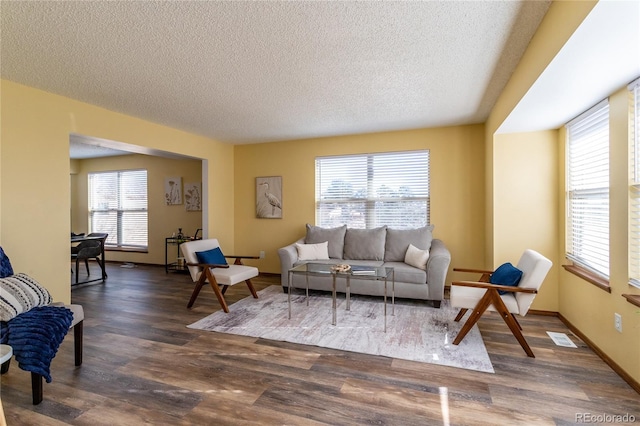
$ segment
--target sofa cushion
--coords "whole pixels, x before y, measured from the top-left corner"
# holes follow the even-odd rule
[[[312,244],[328,242],[328,253],[330,258],[339,259],[343,259],[343,254],[345,233],[347,229],[346,225],[335,228],[325,228],[306,224],[307,234],[305,240],[305,244]]]
[[[426,270],[413,267],[403,262],[386,262],[382,265],[385,267],[394,267],[394,274],[395,282],[398,283],[425,284],[427,281],[427,274]]]
[[[387,229],[386,225],[381,227],[372,229],[347,229],[344,242],[344,259],[365,260],[383,260],[385,249],[385,242]]]
[[[405,257],[405,263],[420,269],[426,269],[427,261],[429,257],[429,251],[416,248],[413,244],[410,244],[407,250]]]
[[[325,260],[329,259],[328,250],[328,242],[326,241],[322,243],[312,244],[303,244],[295,243],[296,248],[298,255],[298,260]]]
[[[6,277],[0,279],[0,321],[8,321],[16,316],[33,308],[50,304],[52,300],[50,293],[35,280],[27,275],[22,273]]]
[[[422,250],[429,250],[433,238],[432,233],[435,225],[430,225],[421,228],[405,229],[387,229],[384,258],[385,261],[400,262],[404,262],[409,243]]]

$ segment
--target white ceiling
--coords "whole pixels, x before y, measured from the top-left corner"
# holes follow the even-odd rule
[[[421,2],[183,1],[161,2],[137,1],[1,1],[1,68],[2,78],[229,143],[246,143],[484,122],[549,6],[549,1],[429,1]]]
[[[640,76],[640,1],[601,1],[594,8],[541,75],[498,130],[500,133],[523,132],[558,128]]]
[[[263,1],[224,2],[220,1],[104,1],[80,2],[0,1],[1,31],[0,61],[2,78],[229,143],[252,143],[358,133],[478,123],[485,121],[497,98],[507,82],[549,6],[549,1],[510,1],[341,2]],[[598,4],[498,130],[502,133],[556,128],[640,75],[640,1],[602,1]],[[128,149],[108,141],[87,140],[77,135],[71,138],[73,147],[85,142],[104,148]],[[85,158],[102,154],[95,149],[75,156]]]

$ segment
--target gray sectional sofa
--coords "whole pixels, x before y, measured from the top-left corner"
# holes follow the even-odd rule
[[[289,269],[302,263],[311,262],[333,264],[344,263],[352,265],[361,265],[393,267],[395,272],[395,296],[401,298],[419,299],[432,301],[434,306],[439,308],[444,296],[445,281],[451,259],[449,251],[441,240],[432,238],[433,226],[411,229],[392,229],[385,226],[373,229],[352,229],[345,226],[334,228],[324,228],[306,224],[307,232],[306,236],[291,244],[278,250],[281,264],[281,282],[285,292],[289,286]],[[384,296],[384,281],[351,278],[351,293],[376,296]],[[410,245],[429,254],[425,267],[421,268],[405,263],[405,259],[413,261],[406,256]],[[331,276],[309,276],[309,289],[332,291]],[[307,248],[321,247],[326,242],[328,257],[320,255],[318,259],[309,258]],[[301,274],[293,274],[293,288],[306,288],[305,276]],[[337,279],[337,291],[345,292],[346,280]],[[299,253],[303,255],[304,259],[299,259]],[[390,282],[388,293],[390,296]]]

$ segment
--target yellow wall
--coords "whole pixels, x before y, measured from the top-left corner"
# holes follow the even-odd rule
[[[263,272],[280,272],[277,249],[286,245],[305,235],[305,223],[315,224],[315,160],[317,156],[424,149],[430,149],[431,222],[435,225],[434,236],[443,240],[452,252],[453,266],[480,267],[484,261],[484,157],[484,127],[480,125],[463,126],[368,134],[249,145],[238,145],[235,149],[235,184],[236,192],[235,213],[236,247],[240,253],[255,254],[264,249],[267,257],[256,263]],[[255,177],[275,175],[283,177],[283,219],[256,219],[255,214]]]
[[[500,189],[493,186],[499,183],[495,176],[496,170],[503,166],[496,162],[496,157],[502,157],[501,153],[494,153],[495,146],[494,139],[496,131],[509,115],[541,74],[594,7],[598,1],[584,1],[554,1],[551,5],[528,46],[511,78],[499,97],[487,120],[485,129],[486,147],[485,159],[487,173],[485,177],[487,190],[486,197],[486,227],[487,231],[486,250],[486,267],[491,268],[499,265],[497,254],[511,258],[516,258],[521,254],[515,249],[506,250],[502,247],[495,247],[494,235],[503,233],[498,229],[502,226],[496,222],[495,210],[500,208],[496,199],[504,198],[495,192]],[[541,253],[548,256],[552,253]],[[503,143],[508,139],[502,139]]]
[[[629,92],[624,88],[610,96],[610,169],[611,177],[610,200],[610,279],[611,293],[607,293],[582,279],[564,270],[560,271],[559,304],[559,312],[637,381],[640,381],[640,308],[631,305],[620,294],[640,294],[640,290],[628,285],[628,183],[629,146],[628,131]],[[614,328],[614,312],[622,315],[623,333],[618,333]],[[566,264],[570,262],[563,258],[566,251],[565,238],[560,239],[561,261]],[[559,146],[561,160],[560,167],[564,166],[564,136]],[[565,209],[563,203],[559,211],[564,230]],[[564,201],[564,178],[559,187],[560,198]]]
[[[77,233],[82,232],[89,232],[88,219],[88,195],[87,174],[91,172],[120,170],[147,169],[148,191],[148,234],[149,240],[148,253],[108,251],[106,255],[108,261],[121,261],[152,264],[165,264],[165,238],[177,232],[180,227],[185,235],[194,235],[197,228],[202,228],[202,212],[186,211],[184,203],[179,205],[166,205],[164,198],[164,178],[169,177],[181,177],[183,184],[203,181],[201,160],[175,159],[138,154],[132,155],[90,159],[78,161],[79,167],[76,177],[76,185],[72,190],[72,219],[72,230]],[[177,254],[176,246],[168,249],[169,261],[174,261]]]
[[[69,133],[76,133],[205,159],[208,166],[208,173],[203,180],[209,196],[208,212],[204,220],[209,225],[209,233],[218,237],[225,246],[233,250],[233,233],[234,221],[232,208],[220,209],[220,205],[233,206],[233,184],[228,180],[233,174],[233,147],[211,139],[187,133],[21,85],[2,79],[0,83],[1,121],[0,192],[2,200],[0,216],[1,244],[10,257],[15,270],[29,274],[42,283],[57,301],[70,302],[69,236],[70,232],[70,182]],[[34,246],[47,255],[34,254]]]
[[[558,219],[557,215],[558,159],[557,153],[558,131],[544,131],[517,134],[499,135],[494,136],[494,225],[494,257],[496,264],[511,262],[515,264],[525,249],[533,249],[553,260],[554,264],[531,308],[556,312],[558,308],[558,263],[554,260],[558,258]]]
[[[612,184],[611,295],[558,268],[564,260],[564,131],[558,131],[557,150],[552,153],[554,132],[495,136],[495,132],[595,5],[596,1],[555,1],[550,8],[518,66],[498,100],[485,126],[464,126],[249,145],[231,146],[2,80],[1,86],[2,122],[0,149],[0,238],[17,270],[30,273],[50,289],[57,300],[69,301],[68,237],[70,230],[68,137],[71,132],[205,158],[207,166],[203,181],[209,197],[209,209],[203,220],[209,223],[210,235],[220,239],[226,253],[258,255],[259,250],[266,250],[266,259],[253,262],[264,272],[280,272],[276,249],[304,235],[304,223],[314,223],[314,160],[315,156],[418,149],[431,149],[432,222],[436,225],[435,236],[444,240],[452,253],[452,266],[494,266],[503,260],[519,258],[524,244],[534,245],[553,260],[555,265],[534,307],[538,309],[557,309],[624,370],[640,383],[640,329],[638,309],[625,301],[619,294],[638,292],[626,284],[626,189],[621,170],[626,169],[622,91],[612,96]],[[283,220],[255,219],[255,180],[256,176],[283,176]],[[540,205],[525,209],[529,202],[523,193],[513,197],[513,182],[522,183],[522,169],[505,160],[525,160],[525,169],[546,170],[542,181],[529,186]],[[523,218],[520,224],[504,214],[504,205],[517,209]],[[623,334],[613,331],[613,312],[623,315]],[[46,255],[34,263],[32,247],[35,241]],[[515,230],[524,236],[520,242],[510,238]],[[541,232],[528,228],[535,218]],[[449,273],[449,281],[458,277]]]
[[[592,9],[596,2],[554,2],[550,8],[507,86],[501,95],[486,124],[487,198],[487,266],[495,266],[506,259],[516,259],[523,249],[508,237],[518,229],[518,223],[505,218],[501,211],[505,203],[513,208],[528,201],[522,194],[514,195],[512,182],[521,182],[528,192],[532,187],[539,201],[544,200],[558,212],[555,222],[542,207],[529,211],[518,209],[521,219],[519,235],[525,235],[527,243],[539,245],[543,254],[552,259],[554,265],[533,307],[537,309],[557,310],[638,383],[640,380],[640,310],[621,297],[622,293],[640,293],[637,289],[628,285],[627,249],[628,221],[627,191],[628,179],[628,92],[623,89],[610,98],[611,156],[611,295],[562,269],[561,264],[567,264],[564,235],[565,230],[564,151],[565,133],[563,129],[556,131],[555,154],[548,151],[554,147],[554,132],[496,135],[496,131],[533,84],[540,74]],[[531,175],[528,185],[520,179],[521,171],[511,163],[512,157],[523,161],[521,166],[529,170],[533,164],[551,175],[539,174]],[[615,332],[613,325],[614,311],[623,316],[623,333]],[[538,235],[530,227],[533,223],[542,228]],[[555,202],[548,198],[555,193]],[[537,219],[536,213],[540,215],[542,223]],[[593,105],[584,105],[585,110]],[[541,177],[545,182],[537,182]]]

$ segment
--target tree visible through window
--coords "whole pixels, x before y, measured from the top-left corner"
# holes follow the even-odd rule
[[[384,225],[398,229],[420,227],[429,224],[429,150],[400,152],[329,157],[316,158],[316,225],[326,227],[334,227],[346,224],[352,228],[369,229]]]
[[[127,170],[121,171],[90,173],[88,177],[89,181],[89,220],[91,232],[109,233],[106,243],[107,246],[147,249],[148,243],[147,176],[147,170]]]

